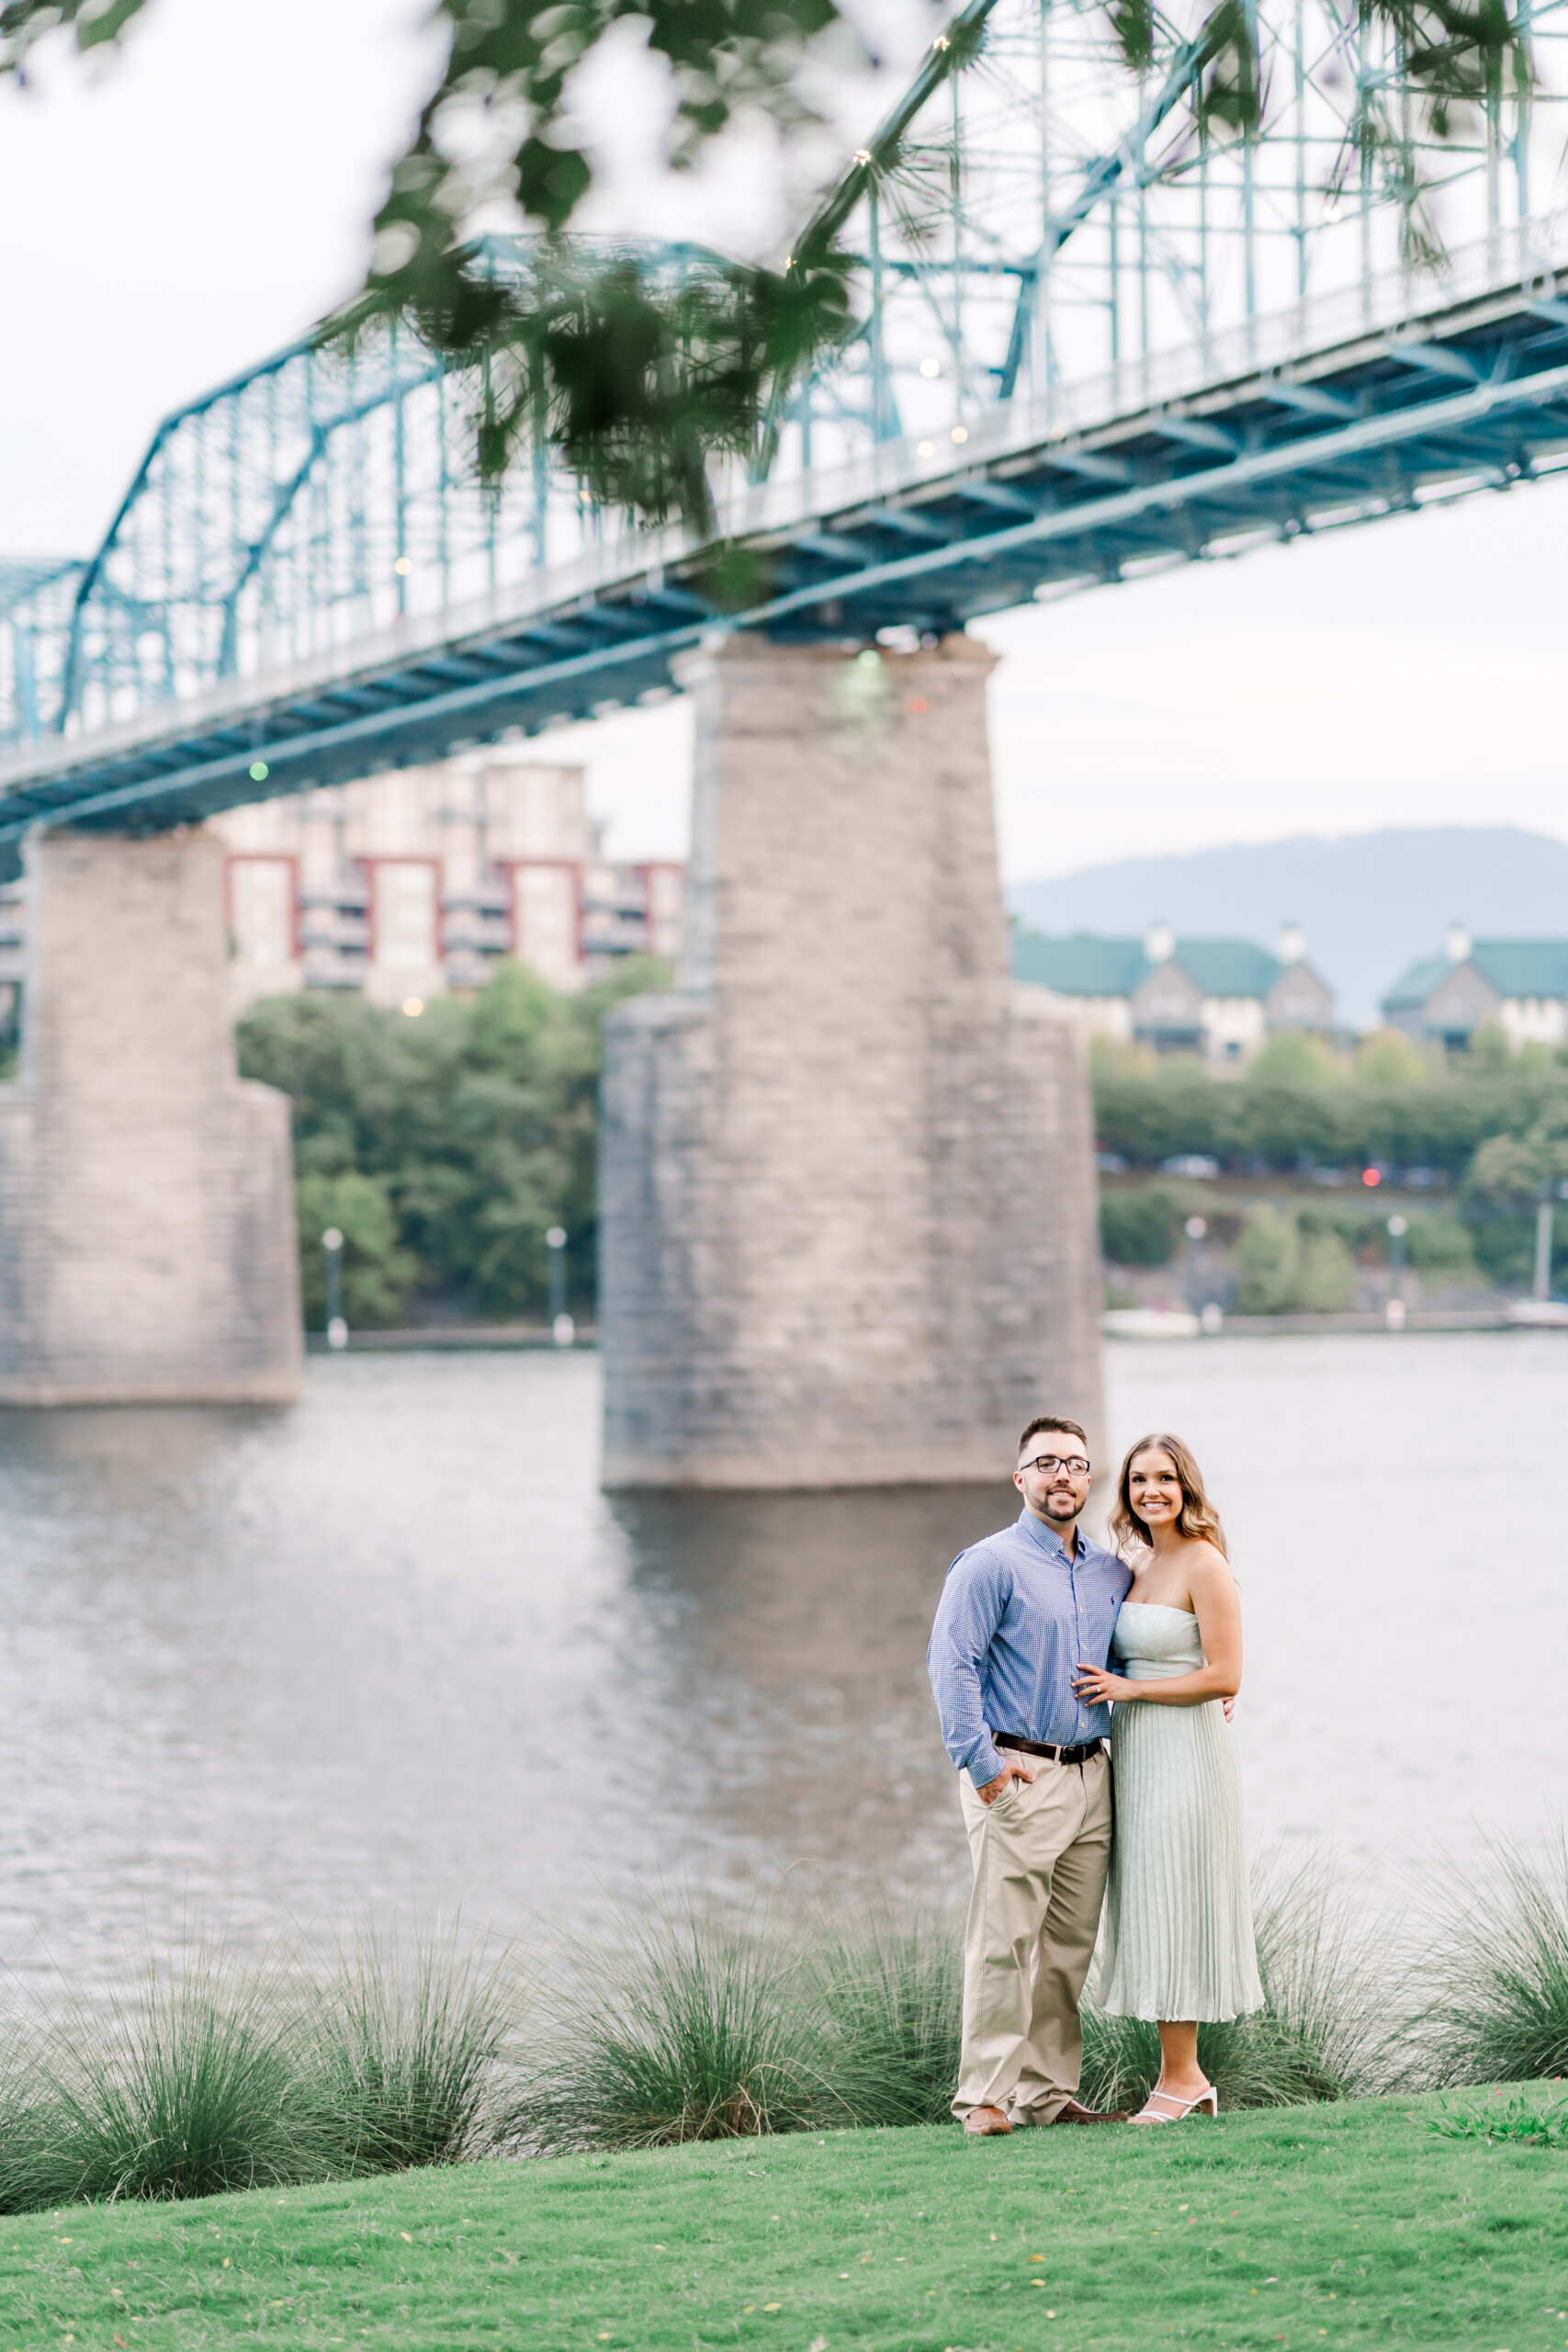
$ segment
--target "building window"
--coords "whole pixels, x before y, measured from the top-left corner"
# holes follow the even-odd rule
[[[388,972],[426,973],[438,963],[438,870],[434,861],[377,859],[372,867],[372,919],[373,963]]]
[[[515,863],[512,870],[512,929],[513,956],[549,985],[563,991],[580,985],[582,962],[581,927],[581,877],[577,864],[564,861],[531,861]]]
[[[296,956],[296,868],[292,857],[237,856],[229,862],[230,923],[236,958],[249,965],[276,969],[290,964]]]

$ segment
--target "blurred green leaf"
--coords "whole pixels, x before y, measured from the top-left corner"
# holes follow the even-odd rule
[[[684,169],[741,115],[766,115],[786,140],[818,125],[811,78],[868,54],[863,36],[835,0],[437,0],[447,51],[410,144],[393,164],[366,288],[323,332],[352,340],[375,321],[398,318],[472,373],[481,471],[499,474],[524,447],[550,448],[597,500],[658,524],[676,515],[707,537],[715,518],[705,467],[710,454],[742,454],[765,471],[778,416],[791,387],[851,329],[850,277],[863,264],[837,242],[870,177],[897,181],[912,100],[840,176],[777,270],[708,253],[686,254],[677,266],[619,248],[568,244],[566,234],[593,187],[592,159],[576,144],[570,83],[574,69],[624,22],[637,26],[673,76],[675,102],[664,162]],[[1403,209],[1406,262],[1430,267],[1441,257],[1419,165],[1426,141],[1446,139],[1471,109],[1532,87],[1528,19],[1499,0],[1360,0],[1360,15],[1397,36],[1415,106],[1371,76],[1360,83],[1335,187],[1374,164]],[[1250,136],[1263,120],[1267,98],[1254,0],[1213,0],[1192,27],[1176,28],[1145,0],[1105,0],[1109,23],[1130,74],[1170,77],[1202,141]],[[0,7],[0,71],[20,74],[40,39],[68,32],[81,50],[118,40],[144,0],[6,0]],[[920,96],[982,56],[987,9],[958,12],[929,53],[916,86]],[[468,224],[513,206],[538,238],[522,267],[505,271]]]

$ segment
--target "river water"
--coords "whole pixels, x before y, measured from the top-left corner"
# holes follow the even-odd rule
[[[797,1878],[939,1892],[965,1874],[953,1776],[936,1737],[922,1652],[943,1568],[956,1549],[1012,1515],[1010,1488],[631,1501],[596,1489],[598,1363],[587,1353],[318,1358],[297,1410],[129,1410],[0,1415],[0,1964],[91,1977],[196,1915],[256,1944],[288,1920],[340,1924],[360,1905],[446,1905],[510,1928],[541,1913],[567,1920],[638,1885]],[[1254,1842],[1330,1842],[1348,1865],[1398,1871],[1439,1847],[1471,1858],[1487,1832],[1532,1838],[1564,1803],[1568,1757],[1560,1679],[1568,1646],[1568,1538],[1556,1489],[1568,1411],[1568,1341],[1554,1334],[1244,1339],[1111,1348],[1108,1372],[1114,1442],[1170,1425],[1192,1442],[1225,1517],[1244,1596],[1249,1662],[1238,1720]]]

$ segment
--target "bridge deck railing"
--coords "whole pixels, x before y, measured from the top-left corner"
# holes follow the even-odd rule
[[[1568,265],[1568,209],[1524,220],[1448,255],[1438,270],[1385,272],[1163,351],[1135,355],[1094,376],[1054,385],[1043,397],[1022,395],[974,416],[961,445],[910,437],[876,443],[851,461],[752,484],[732,477],[716,499],[720,538],[767,545],[879,503],[898,502],[998,468],[1049,443],[1087,436],[1150,413],[1203,400],[1254,377],[1309,367],[1366,339],[1416,333],[1464,305],[1530,289]],[[529,574],[479,597],[413,615],[288,664],[156,706],[119,724],[91,729],[92,748],[106,757],[232,721],[238,714],[505,634],[644,582],[653,589],[697,551],[679,528],[649,532],[620,525],[584,556]],[[79,763],[85,737],[72,732],[0,760],[0,791]]]

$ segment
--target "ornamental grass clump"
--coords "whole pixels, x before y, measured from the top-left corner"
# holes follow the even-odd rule
[[[1451,1872],[1427,1932],[1424,1971],[1429,1996],[1416,2023],[1418,2079],[1433,2088],[1568,2077],[1568,1839],[1561,1826],[1539,1861],[1518,1844],[1494,1843],[1479,1880]]]
[[[821,2019],[814,1984],[797,1949],[760,1914],[733,1917],[713,1903],[689,1896],[643,1914],[621,1911],[609,1942],[562,1944],[538,2086],[519,2095],[511,2120],[513,2139],[550,2150],[650,2147],[790,2131],[845,2119],[823,2075]]]
[[[459,1924],[415,1920],[408,1930],[378,1934],[367,1920],[338,1955],[335,1970],[300,1998],[289,2036],[301,2099],[311,2114],[321,2161],[334,2177],[352,2177],[448,2162],[486,2151],[497,2130],[491,2100],[500,2065],[518,2026],[521,1999],[514,1951],[463,1935]]]
[[[0,2158],[0,2209],[17,2212],[80,2199],[184,2199],[324,2177],[324,2166],[290,2049],[279,1980],[273,1968],[244,1972],[222,1947],[181,1954],[168,1966],[149,1968],[138,1991],[91,2011],[81,2006],[51,2023],[25,2017],[13,2020]],[[31,2034],[31,2055],[20,2056],[21,2036]]]
[[[1259,1971],[1267,2003],[1252,2022],[1251,2048],[1232,2052],[1216,2043],[1216,2064],[1235,2071],[1235,2105],[1287,2104],[1371,2096],[1388,2086],[1399,2066],[1402,2023],[1390,1994],[1398,1968],[1395,1927],[1386,1909],[1372,1908],[1365,1890],[1334,1879],[1320,1858],[1311,1857],[1294,1867],[1267,1858],[1254,1873],[1253,1894]],[[1237,2029],[1219,2026],[1215,2037],[1228,2036]],[[1269,2096],[1271,2085],[1289,2096]]]
[[[847,2124],[882,2128],[948,2121],[959,2065],[963,1967],[961,1923],[945,1915],[917,1915],[902,1922],[884,1908],[870,1908],[852,1921],[824,1926],[807,1943],[807,1967],[815,1991],[822,2039],[821,2069]]]
[[[1254,1873],[1254,1915],[1265,2007],[1247,2017],[1200,2025],[1199,2062],[1219,2092],[1222,2109],[1298,2105],[1368,2095],[1391,2075],[1394,2033],[1388,2018],[1389,1930],[1382,1922],[1368,1923],[1333,1886],[1315,1861],[1292,1871],[1266,1863]],[[1141,2107],[1159,2078],[1160,2054],[1156,2028],[1145,2020],[1104,2015],[1089,2006],[1084,2011],[1085,2055],[1081,2096],[1089,2106],[1110,2109]]]

